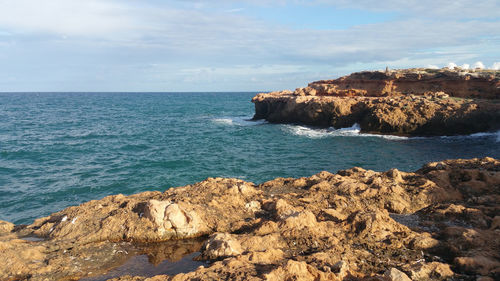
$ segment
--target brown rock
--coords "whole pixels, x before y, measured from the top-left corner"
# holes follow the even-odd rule
[[[436,262],[429,263],[417,263],[411,266],[410,271],[410,275],[413,280],[431,280],[436,279],[441,280],[453,276],[454,274],[449,265],[444,263]]]
[[[454,263],[462,270],[466,272],[473,273],[477,273],[483,275],[488,275],[492,270],[500,267],[500,262],[493,258],[482,256],[475,256],[473,257],[459,257],[455,258]]]
[[[310,83],[309,87],[317,89],[321,89],[320,95],[349,95],[382,96],[387,95],[391,96],[404,93],[412,95],[432,95],[437,98],[446,99],[450,95],[454,97],[468,98],[473,96],[485,98],[499,98],[500,94],[497,85],[500,79],[499,71],[486,71],[478,73],[462,73],[445,69],[438,70],[418,69],[404,69],[402,70],[396,70],[388,74],[380,71],[367,71],[355,73],[333,80],[323,80]],[[477,76],[473,79],[469,79],[473,76]],[[472,87],[476,90],[471,91]]]
[[[411,279],[404,273],[395,268],[390,268],[392,269],[387,270],[384,274],[388,281],[411,281]]]
[[[250,211],[254,213],[257,212],[261,211],[261,206],[260,202],[256,201],[252,201],[246,204],[245,203],[245,208]]]
[[[271,264],[284,259],[285,255],[283,251],[278,249],[268,249],[270,250],[262,251],[252,251],[249,256],[249,261],[253,263],[264,264]]]
[[[307,88],[302,88],[294,95],[287,91],[259,94],[252,99],[255,105],[255,119],[263,119],[275,123],[299,123],[316,126],[342,128],[358,123],[363,132],[403,135],[445,135],[468,134],[477,132],[498,130],[500,126],[500,104],[494,100],[500,99],[500,71],[496,71],[492,78],[488,75],[481,75],[481,78],[470,80],[449,71],[441,71],[437,73],[428,73],[422,70],[400,70],[401,75],[395,74],[388,75],[378,72],[368,72],[356,73],[334,80],[312,82]],[[455,98],[449,99],[447,92]]]
[[[0,219],[0,235],[2,234],[11,232],[14,228],[14,224],[10,223],[11,222],[1,221]]]
[[[415,237],[411,242],[411,246],[417,249],[427,249],[431,248],[436,247],[440,244],[438,240],[431,237],[431,234],[425,232]]]
[[[304,262],[289,260],[285,266],[279,267],[271,272],[265,275],[265,280],[277,280],[275,281],[284,280],[282,281],[289,280],[338,280],[333,273],[326,274],[321,272]]]
[[[496,278],[500,272],[498,253],[500,241],[496,224],[500,202],[500,161],[491,158],[450,160],[430,163],[414,173],[393,170],[378,172],[357,168],[340,171],[336,174],[322,172],[307,178],[293,179],[278,178],[258,185],[235,179],[210,178],[202,182],[161,192],[146,192],[128,196],[116,195],[74,206],[40,219],[27,227],[4,224],[7,231],[0,233],[0,279],[69,280],[100,275],[134,256],[147,254],[152,263],[159,264],[166,260],[179,260],[183,255],[198,251],[203,254],[197,258],[209,262],[193,271],[173,276],[157,275],[150,280],[261,280],[265,278],[280,280],[403,280],[407,274],[416,280],[471,279],[478,275]],[[161,246],[158,242],[172,239],[175,243],[188,242],[184,238],[194,236],[203,238],[209,235],[207,240],[185,246]],[[118,280],[145,280],[147,277],[123,276]],[[389,268],[386,276],[380,276]]]
[[[334,209],[326,209],[322,212],[330,219],[331,219],[336,222],[341,222],[347,219],[347,216],[341,213]]]
[[[165,210],[168,205],[172,204],[171,202],[154,200],[150,200],[147,204],[145,209],[144,212],[144,216],[154,222],[156,226],[164,232],[166,228],[171,228],[172,225],[168,222],[166,223],[168,223],[167,227],[166,227],[165,223]]]
[[[144,210],[144,216],[154,222],[157,227],[157,231],[160,237],[176,237],[185,238],[195,236],[200,232],[205,230],[203,223],[196,212],[183,210],[178,204],[167,201],[150,200],[147,204]]]
[[[217,259],[225,257],[234,256],[241,254],[243,250],[242,251],[241,245],[238,240],[234,238],[231,234],[223,233],[218,233],[211,235],[205,244],[204,247],[203,255],[208,258],[213,259]]]
[[[500,229],[500,216],[495,216],[492,221],[491,224],[490,228],[491,230]]]

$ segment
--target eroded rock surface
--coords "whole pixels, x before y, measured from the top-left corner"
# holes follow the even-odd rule
[[[303,89],[304,94],[311,90],[313,95],[358,96],[386,96],[402,94],[407,94],[424,95],[430,93],[435,93],[444,92],[452,97],[467,98],[473,98],[496,99],[500,98],[500,71],[478,69],[472,70],[457,68],[455,69],[444,68],[442,69],[412,69],[377,71],[367,71],[355,73],[333,80],[323,80],[310,83],[307,88]]]
[[[500,276],[500,161],[490,158],[464,160],[452,160],[430,163],[413,173],[392,170],[380,172],[354,168],[336,173],[322,172],[307,178],[280,178],[258,185],[234,179],[210,178],[202,182],[161,192],[146,192],[129,196],[117,195],[71,207],[36,221],[29,226],[16,226],[0,221],[0,259],[0,280],[70,280],[102,274],[130,258],[131,245],[138,243],[149,245],[161,241],[194,237],[205,237],[198,259],[207,263],[193,271],[172,276],[162,275],[147,278],[139,276],[122,276],[116,280],[445,280],[449,278],[464,280],[489,279],[498,280]]]
[[[452,71],[448,70],[410,69],[385,72],[367,72],[355,73],[335,80],[317,81],[304,88],[299,88],[294,91],[283,91],[257,94],[252,100],[255,105],[254,119],[264,119],[274,123],[297,123],[325,127],[343,128],[359,124],[363,132],[404,135],[446,135],[469,134],[477,132],[500,130],[500,71],[466,72],[459,70]]]

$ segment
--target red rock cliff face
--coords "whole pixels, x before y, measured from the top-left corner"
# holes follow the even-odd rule
[[[311,82],[307,88],[298,88],[294,92],[286,91],[259,94],[252,99],[255,104],[255,119],[264,119],[274,123],[297,123],[316,126],[341,128],[351,126],[355,123],[360,124],[362,132],[418,136],[467,134],[485,131],[494,131],[500,129],[500,71],[486,71],[469,73],[445,70],[436,70],[432,73],[416,69],[384,72],[366,72],[356,73],[334,80]]]
[[[310,83],[308,87],[304,89],[306,93],[312,89],[316,90],[316,95],[351,96],[374,96],[372,97],[406,94],[424,95],[430,92],[444,92],[453,97],[468,98],[473,98],[496,99],[500,98],[500,72],[489,71],[475,72],[440,70],[428,70],[410,69],[412,70],[379,72],[366,72],[354,73],[348,76],[333,80],[323,80]]]

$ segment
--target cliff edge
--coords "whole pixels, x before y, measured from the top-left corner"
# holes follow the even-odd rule
[[[314,81],[304,88],[299,88],[294,91],[283,91],[257,94],[252,100],[255,105],[254,119],[264,119],[273,123],[296,123],[316,126],[337,128],[350,127],[358,122],[362,132],[413,136],[456,135],[500,130],[500,71],[487,70],[408,69],[404,70],[369,71],[356,73],[333,80]]]

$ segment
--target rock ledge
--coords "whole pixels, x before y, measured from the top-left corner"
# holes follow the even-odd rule
[[[470,134],[480,132],[500,130],[500,71],[486,70],[477,70],[467,71],[459,69],[454,70],[444,69],[439,70],[429,69],[408,69],[403,70],[360,72],[336,79],[313,82],[304,88],[299,88],[294,91],[283,91],[257,94],[252,100],[255,105],[254,119],[264,119],[273,123],[297,123],[316,126],[340,128],[350,127],[357,123],[363,132],[415,136]]]
[[[451,160],[429,163],[413,174],[392,169],[386,172],[376,172],[355,167],[335,174],[324,172],[305,178],[279,178],[259,185],[235,179],[211,178],[193,185],[169,189],[164,192],[145,192],[129,196],[115,195],[68,208],[23,227],[0,221],[0,280],[74,280],[84,277],[100,276],[135,255],[144,254],[132,245],[147,245],[149,260],[157,264],[166,259],[178,259],[185,253],[200,251],[199,260],[207,262],[193,271],[172,276],[160,275],[148,278],[140,276],[122,276],[116,280],[444,280],[451,278],[458,280],[500,280],[500,161],[490,158],[463,160]],[[186,241],[193,237],[202,237],[205,242],[188,242],[169,247],[161,246],[160,241]]]

